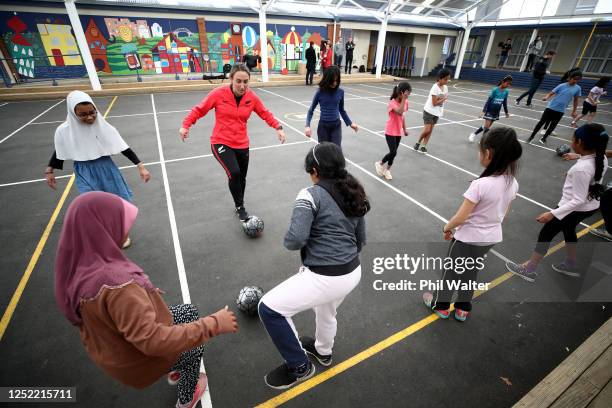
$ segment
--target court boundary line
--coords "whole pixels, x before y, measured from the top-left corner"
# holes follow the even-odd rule
[[[7,136],[0,140],[0,144],[1,144],[13,136],[33,122],[37,119],[51,110],[64,101],[64,99],[63,99],[58,102],[57,102],[38,115],[36,116],[28,122],[17,129],[15,130]]]

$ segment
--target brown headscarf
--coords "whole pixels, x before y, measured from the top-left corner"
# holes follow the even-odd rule
[[[81,300],[87,300],[95,297],[104,286],[117,287],[132,281],[146,289],[153,290],[154,286],[141,268],[129,260],[124,254],[121,247],[136,217],[137,208],[130,203],[113,194],[102,192],[90,192],[81,195],[72,202],[66,214],[57,252],[55,267],[55,296],[60,309],[70,322],[76,325],[83,323],[79,312]]]

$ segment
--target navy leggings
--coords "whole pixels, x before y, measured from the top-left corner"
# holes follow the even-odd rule
[[[331,142],[341,147],[342,134],[341,127],[341,122],[339,118],[338,120],[333,122],[329,122],[319,121],[317,131],[318,141],[319,143],[326,142]]]

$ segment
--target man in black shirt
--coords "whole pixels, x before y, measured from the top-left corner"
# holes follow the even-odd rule
[[[306,51],[305,57],[307,62],[306,67],[307,72],[306,75],[306,85],[312,85],[314,73],[316,68],[316,53],[314,47],[314,42],[310,41],[310,47]]]
[[[352,37],[349,37],[348,40],[345,45],[346,56],[345,69],[345,74],[347,74],[347,70],[349,75],[351,72],[353,61],[353,52],[355,47],[355,43],[353,42]]]
[[[502,50],[501,51],[499,62],[498,65],[498,69],[501,69],[505,63],[508,57],[509,53],[512,48],[511,42],[512,44],[512,42],[511,38],[509,38],[503,43],[499,43],[498,47]]]
[[[261,56],[257,55],[258,56],[245,54],[243,57],[243,61],[249,69],[251,72],[255,68],[256,68],[258,63],[261,63]]]
[[[553,51],[549,51],[535,64],[532,75],[532,80],[531,85],[529,90],[520,95],[515,101],[516,106],[520,105],[521,99],[528,95],[527,107],[531,107],[531,102],[533,97],[543,80],[547,72],[550,62],[552,58],[556,53]]]

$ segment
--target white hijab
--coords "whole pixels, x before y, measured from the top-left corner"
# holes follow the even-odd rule
[[[67,106],[68,112],[66,121],[59,126],[56,130],[54,139],[57,158],[61,160],[87,161],[97,159],[103,156],[108,156],[117,154],[129,148],[129,147],[120,135],[116,128],[109,124],[101,114],[98,114],[94,123],[90,125],[82,122],[75,113],[75,108],[79,103],[88,102],[95,106],[90,96],[84,92],[76,90],[71,92],[67,98]]]

